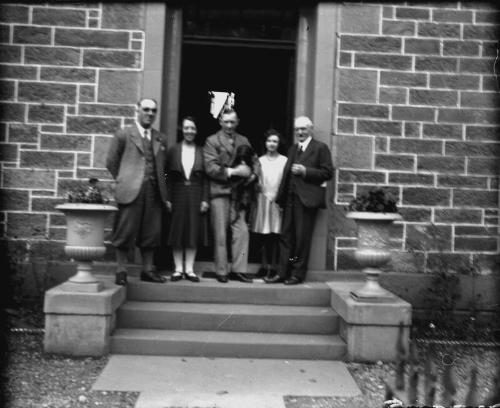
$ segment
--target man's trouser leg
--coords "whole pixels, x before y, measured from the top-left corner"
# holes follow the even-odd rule
[[[296,277],[302,281],[304,280],[306,276],[311,243],[314,227],[317,208],[308,208],[303,205],[298,196],[296,196],[294,201],[293,210],[293,215],[295,226],[295,249],[294,254],[298,259],[292,265],[291,275]]]
[[[113,234],[111,242],[116,249],[117,272],[121,272],[126,270],[125,266],[128,261],[128,251],[135,246],[135,239],[138,233],[140,225],[140,221],[142,210],[141,197],[137,197],[131,204],[118,204],[118,211],[116,214],[113,229]]]
[[[239,211],[234,222],[231,222],[232,240],[232,272],[247,273],[248,271],[248,261],[249,239],[248,225],[246,224],[245,217],[245,211]]]
[[[293,202],[295,197],[289,194],[283,213],[283,217],[281,233],[279,236],[279,254],[278,275],[283,279],[287,278],[289,265],[289,259],[292,255],[292,251],[294,250],[295,244],[293,210]]]
[[[228,275],[227,246],[226,248],[227,230],[229,221],[230,197],[216,197],[211,200],[211,207],[210,211],[214,238],[214,259],[215,271],[217,275],[224,276]]]
[[[136,245],[140,248],[142,260],[143,271],[150,272],[153,268],[153,261],[154,249],[159,247],[161,239],[162,213],[162,203],[160,195],[155,184],[147,181],[143,184],[141,193],[142,199],[142,211]]]

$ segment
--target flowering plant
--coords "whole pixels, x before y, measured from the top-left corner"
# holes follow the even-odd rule
[[[398,211],[396,204],[398,200],[393,195],[380,188],[359,195],[350,202],[347,208],[348,211],[359,212],[368,212],[391,213],[397,213]]]
[[[103,197],[103,196],[96,184],[100,181],[96,178],[90,178],[88,181],[88,186],[84,187],[80,187],[68,192],[67,195],[67,201],[70,203],[78,203],[101,204],[105,204],[109,203],[109,199]]]

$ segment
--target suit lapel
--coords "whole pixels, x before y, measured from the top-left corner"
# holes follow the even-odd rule
[[[289,159],[289,163],[286,164],[289,165],[290,168],[292,164],[300,159],[297,157],[298,153],[298,145],[297,143],[292,146],[291,154],[289,155],[290,161]]]
[[[191,174],[192,175],[195,170],[198,171],[203,169],[203,157],[201,147],[200,149],[197,145],[196,147],[195,150],[195,162],[194,160],[193,168]]]
[[[143,143],[143,139],[140,134],[138,128],[137,130],[137,125],[135,125],[131,127],[131,139],[141,152],[144,153]]]
[[[223,148],[228,152],[231,157],[235,148],[230,142],[228,137],[222,132],[224,131],[219,131],[218,134],[218,138]],[[236,146],[237,135],[236,133],[234,139]]]
[[[156,156],[160,147],[161,143],[161,141],[158,133],[155,129],[151,129],[151,139],[152,137],[154,155]]]
[[[182,148],[181,141],[174,146],[173,163],[171,167],[174,170],[179,172],[184,175],[184,174],[182,166]]]
[[[300,163],[304,162],[312,153],[312,152],[314,149],[314,143],[315,143],[314,139],[311,139],[305,151],[303,151],[298,161]]]

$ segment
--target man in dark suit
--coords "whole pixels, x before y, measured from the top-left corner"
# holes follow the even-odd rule
[[[140,248],[143,268],[140,276],[143,281],[163,283],[165,279],[153,269],[153,257],[154,249],[160,246],[162,206],[166,205],[165,161],[166,153],[165,139],[163,135],[151,127],[157,114],[157,102],[150,98],[143,98],[137,103],[136,112],[136,122],[132,125],[118,131],[113,137],[107,156],[106,166],[116,182],[115,197],[119,210],[115,219],[112,241],[112,245],[116,248],[117,268],[115,283],[119,285],[127,285],[126,267],[128,251],[135,245]]]
[[[302,116],[296,118],[294,124],[294,132],[298,142],[291,147],[288,152],[288,159],[278,193],[276,201],[284,210],[281,235],[280,236],[280,258],[277,275],[272,278],[265,278],[266,283],[273,283],[284,282],[286,286],[300,284],[306,277],[310,248],[315,219],[318,208],[326,208],[325,198],[326,182],[333,177],[333,167],[330,150],[326,144],[313,139],[313,124],[309,118]]]

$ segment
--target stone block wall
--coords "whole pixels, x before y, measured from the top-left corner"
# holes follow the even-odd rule
[[[452,267],[478,265],[483,273],[498,272],[499,233],[498,229],[500,141],[500,79],[493,74],[500,74],[500,66],[497,60],[500,35],[499,9],[491,3],[469,2],[423,3],[409,2],[386,4],[346,4],[341,8],[340,31],[338,35],[336,136],[338,141],[335,205],[337,215],[331,228],[336,269],[357,268],[353,255],[356,242],[353,225],[341,220],[345,205],[357,194],[377,186],[382,186],[394,194],[398,200],[404,220],[393,227],[394,263],[388,268],[399,271],[421,271],[431,269],[444,257]]]
[[[354,223],[345,219],[344,207],[354,195],[375,186],[384,186],[398,197],[404,220],[393,228],[394,262],[389,268],[399,271],[419,271],[431,268],[444,256],[452,266],[478,262],[485,273],[498,270],[499,139],[500,129],[498,72],[500,63],[494,66],[500,32],[498,22],[500,10],[485,2],[396,3],[339,3],[340,17],[339,32],[330,34],[337,37],[336,84],[334,133],[337,165],[334,201],[330,213],[329,268],[337,270],[358,268],[352,254],[356,244]],[[144,71],[145,23],[145,4],[136,3],[73,3],[53,2],[46,4],[4,4],[0,6],[0,236],[19,249],[51,259],[67,259],[63,253],[65,222],[63,215],[54,210],[69,188],[90,177],[99,177],[109,193],[112,184],[103,164],[110,138],[115,129],[133,121],[135,101],[140,97]]]
[[[67,259],[62,250],[65,237],[65,220],[62,214],[54,210],[54,206],[62,201],[66,191],[77,183],[92,177],[98,177],[109,191],[111,178],[103,165],[111,135],[118,128],[133,121],[135,104],[140,96],[144,54],[144,3],[55,3],[6,4],[0,5],[0,195],[0,234],[21,253],[25,251],[51,259]]]

